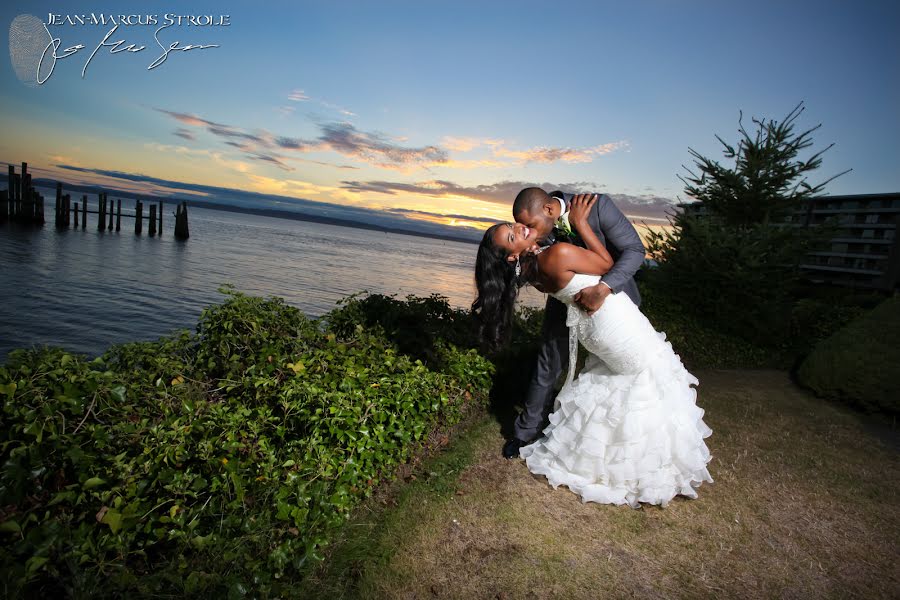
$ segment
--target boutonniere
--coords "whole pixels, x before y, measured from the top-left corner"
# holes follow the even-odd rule
[[[560,216],[557,220],[555,225],[557,229],[563,232],[570,237],[576,237],[576,234],[573,230],[569,222],[568,215],[568,211]]]

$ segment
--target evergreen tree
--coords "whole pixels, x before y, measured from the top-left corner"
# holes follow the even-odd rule
[[[812,145],[812,134],[820,125],[799,133],[795,132],[796,120],[804,110],[801,102],[782,122],[752,118],[756,131],[748,132],[739,117],[739,140],[734,146],[716,136],[724,148],[724,158],[734,161],[732,166],[724,165],[691,149],[697,173],[686,168],[691,175],[683,178],[686,194],[703,202],[708,213],[699,215],[683,211],[671,216],[669,229],[649,233],[648,248],[660,265],[646,276],[647,285],[656,286],[684,311],[704,319],[721,330],[767,346],[784,345],[790,336],[790,315],[799,275],[799,262],[822,231],[785,224],[784,216],[821,193],[825,185],[840,174],[816,185],[808,184],[807,175],[821,166],[821,156],[831,145],[806,159],[799,155]]]
[[[709,213],[718,216],[728,226],[738,226],[759,223],[765,225],[782,219],[786,214],[819,194],[827,184],[843,172],[817,185],[809,185],[806,175],[820,167],[823,155],[833,144],[805,159],[798,156],[813,144],[812,135],[822,124],[796,134],[795,122],[805,109],[801,101],[782,121],[751,118],[756,128],[752,134],[743,125],[743,113],[739,118],[739,139],[736,147],[716,135],[723,148],[724,158],[735,161],[733,166],[725,166],[688,148],[699,174],[685,167],[690,176],[678,176],[685,184],[684,190],[687,195],[703,202]]]

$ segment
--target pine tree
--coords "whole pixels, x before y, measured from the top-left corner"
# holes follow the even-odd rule
[[[723,153],[726,159],[735,161],[733,167],[725,166],[689,148],[699,175],[685,166],[690,176],[678,176],[685,184],[684,190],[687,195],[703,202],[709,213],[719,217],[728,226],[738,226],[756,224],[766,225],[782,219],[787,213],[820,194],[826,184],[846,172],[836,175],[817,185],[808,184],[807,175],[820,167],[823,155],[833,144],[804,160],[798,156],[813,144],[812,135],[822,124],[795,134],[795,122],[805,109],[801,101],[782,121],[752,118],[756,132],[748,132],[743,123],[743,112],[739,118],[739,141],[735,147],[716,135],[724,149]]]
[[[733,146],[716,136],[724,148],[724,158],[734,161],[732,166],[725,166],[690,149],[698,174],[686,168],[691,175],[683,178],[685,193],[703,202],[708,213],[677,212],[670,220],[670,228],[648,234],[648,249],[660,265],[646,276],[647,284],[656,286],[685,312],[703,319],[719,330],[734,334],[764,346],[780,346],[789,338],[791,306],[800,274],[799,264],[805,253],[825,229],[796,227],[784,222],[785,215],[821,193],[826,185],[840,174],[816,185],[808,184],[807,175],[821,166],[821,157],[832,145],[803,160],[799,155],[813,144],[812,135],[820,125],[796,134],[795,123],[804,110],[801,102],[782,122],[752,118],[757,130],[750,134],[739,117],[739,141]]]

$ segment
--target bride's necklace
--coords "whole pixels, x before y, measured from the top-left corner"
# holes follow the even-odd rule
[[[550,247],[550,245],[545,245],[547,246],[540,246],[536,249],[533,252],[534,255],[537,255],[544,251]]]

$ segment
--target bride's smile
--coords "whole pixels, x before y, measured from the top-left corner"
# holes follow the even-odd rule
[[[494,241],[496,245],[504,249],[514,259],[523,252],[528,250],[533,249],[537,246],[537,236],[535,230],[520,223],[506,223],[504,226],[498,227],[494,233]]]

